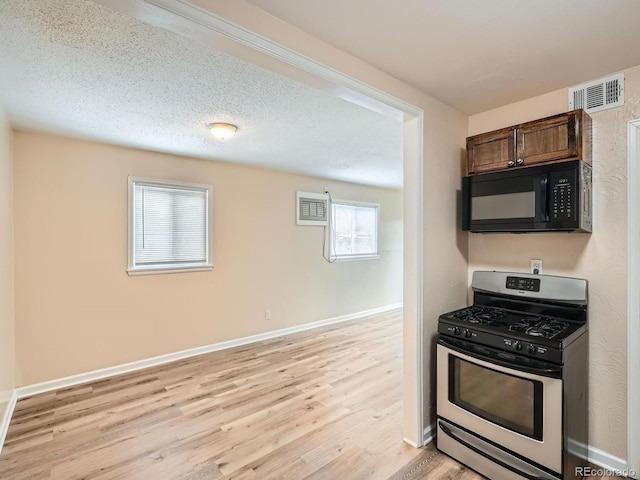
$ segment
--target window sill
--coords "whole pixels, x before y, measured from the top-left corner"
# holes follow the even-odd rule
[[[362,255],[358,256],[347,256],[331,257],[331,261],[334,262],[346,262],[362,260],[378,260],[380,257],[380,255]]]
[[[163,274],[184,273],[188,272],[209,271],[213,269],[214,265],[199,265],[201,266],[187,267],[184,266],[176,268],[159,267],[155,268],[149,267],[145,267],[129,268],[127,271],[128,275],[133,276],[144,275]]]

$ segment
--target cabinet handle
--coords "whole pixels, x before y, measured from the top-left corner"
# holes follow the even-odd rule
[[[525,162],[524,161],[523,159],[517,159],[517,165],[521,165]]]
[[[515,162],[513,160],[509,160],[511,161],[508,161],[507,165],[508,167],[512,167],[515,166]]]

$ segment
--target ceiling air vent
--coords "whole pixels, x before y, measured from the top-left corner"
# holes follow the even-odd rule
[[[569,88],[569,110],[573,110],[582,108],[588,113],[595,112],[624,105],[624,74],[620,73],[606,78]]]

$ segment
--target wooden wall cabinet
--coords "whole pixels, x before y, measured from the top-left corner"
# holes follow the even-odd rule
[[[581,109],[473,136],[467,138],[467,150],[466,175],[516,168],[522,168],[528,166],[580,159],[591,165],[591,151],[592,129],[590,116]]]

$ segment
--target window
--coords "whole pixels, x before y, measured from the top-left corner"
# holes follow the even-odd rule
[[[331,232],[331,260],[378,258],[378,220],[379,204],[373,204],[337,201],[332,201]]]
[[[212,186],[129,177],[129,274],[158,273],[211,269],[210,254],[211,200],[212,194]]]

